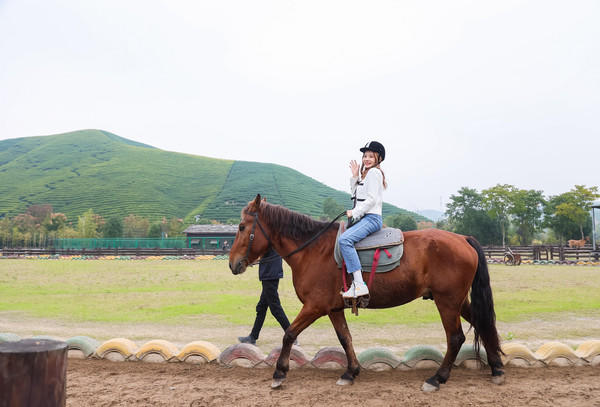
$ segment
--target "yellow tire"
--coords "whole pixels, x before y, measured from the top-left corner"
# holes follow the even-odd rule
[[[559,342],[548,342],[543,345],[536,351],[535,355],[538,359],[543,361],[547,364],[558,358],[564,358],[568,360],[572,363],[578,363],[578,357],[571,348],[564,344]]]
[[[175,358],[179,351],[175,345],[168,341],[164,340],[152,340],[143,344],[136,353],[136,358],[139,360],[149,359],[147,358],[151,355],[159,355],[165,361],[170,361]]]
[[[600,340],[593,340],[582,343],[576,350],[575,354],[580,358],[590,361],[595,357],[600,355]]]
[[[525,361],[529,365],[536,362],[538,360],[535,355],[528,348],[521,344],[517,343],[504,343],[501,347],[505,355],[502,358],[504,364],[516,359],[520,359]]]
[[[128,360],[134,356],[138,349],[136,344],[132,341],[128,339],[124,338],[113,338],[103,343],[96,349],[95,356],[100,359],[107,358],[108,355],[112,353],[117,353],[121,355],[124,360]]]
[[[189,361],[193,361],[203,363],[203,361],[207,363],[216,360],[219,356],[221,352],[219,348],[213,344],[209,342],[203,341],[194,341],[184,346],[177,356],[177,360],[178,359],[183,362]]]

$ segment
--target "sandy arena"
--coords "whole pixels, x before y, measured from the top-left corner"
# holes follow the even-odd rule
[[[508,406],[600,406],[600,367],[564,367],[522,368],[510,367],[506,369],[507,379],[504,385],[498,386],[491,383],[488,370],[476,371],[463,368],[454,369],[449,381],[438,392],[431,394],[423,393],[420,388],[425,378],[433,374],[433,370],[393,371],[377,372],[363,370],[353,386],[341,387],[334,384],[342,371],[305,368],[291,370],[282,390],[270,389],[272,369],[229,368],[217,365],[161,364],[70,359],[68,367],[67,406],[274,406],[324,406],[337,405],[374,406],[480,406],[485,405]]]

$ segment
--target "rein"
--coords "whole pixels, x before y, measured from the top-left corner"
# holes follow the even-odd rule
[[[340,218],[346,213],[346,209],[332,220],[329,224],[300,246],[291,252],[284,256],[274,255],[262,258],[256,262],[246,265],[249,266],[253,266],[262,262],[268,262],[276,260],[280,257],[285,258],[289,257],[299,252],[304,249],[316,240],[336,222]],[[246,212],[250,215],[254,217],[254,220],[251,233],[249,238],[250,240],[248,245],[246,254],[244,259],[247,261],[253,241],[254,241],[256,224],[258,224],[261,231],[271,246],[272,242],[269,236],[264,229],[258,218],[258,213],[254,212]]]

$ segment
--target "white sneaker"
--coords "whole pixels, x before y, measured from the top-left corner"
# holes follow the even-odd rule
[[[361,284],[357,284],[353,282],[349,289],[341,295],[346,299],[351,298],[356,298],[361,296],[368,295],[369,293],[367,285],[363,283]]]
[[[358,297],[364,296],[369,294],[369,291],[367,285],[364,283],[359,283],[355,285],[355,296]]]
[[[355,287],[353,282],[350,287],[349,287],[347,291],[342,293],[342,297],[345,299],[351,298],[355,298],[354,291],[355,293]]]

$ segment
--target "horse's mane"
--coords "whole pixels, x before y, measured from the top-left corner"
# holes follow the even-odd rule
[[[315,235],[329,224],[328,222],[317,221],[306,215],[291,210],[282,206],[268,203],[263,200],[260,210],[262,215],[261,218],[268,226],[272,233],[281,237],[288,238],[299,242],[307,240]],[[339,224],[335,223],[337,229]],[[247,211],[246,207],[243,211]]]

